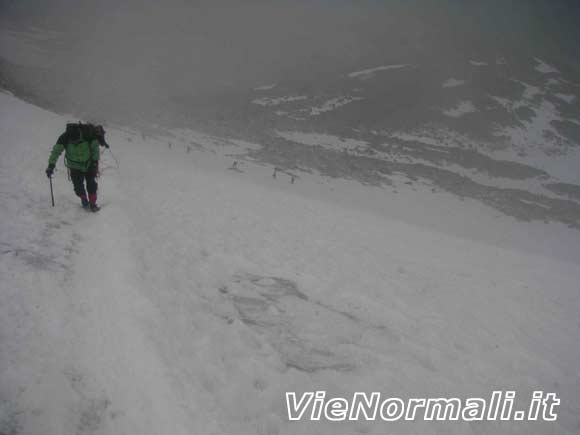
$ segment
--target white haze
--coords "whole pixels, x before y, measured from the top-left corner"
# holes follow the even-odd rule
[[[284,80],[314,79],[363,67],[393,63],[414,63],[419,59],[458,58],[474,53],[493,55],[510,44],[522,52],[533,46],[536,53],[558,43],[567,27],[559,21],[559,32],[546,39],[536,21],[542,16],[544,27],[550,27],[554,20],[545,14],[534,14],[530,8],[491,2],[485,8],[476,2],[372,1],[231,1],[227,0],[199,1],[172,0],[161,2],[148,0],[112,1],[63,0],[14,2],[4,0],[0,5],[4,18],[0,57],[18,63],[35,63],[47,71],[40,82],[28,87],[49,100],[55,100],[46,93],[52,92],[63,99],[70,112],[75,111],[75,100],[81,99],[101,115],[107,111],[142,112],[148,107],[163,107],[162,101],[174,98],[192,97],[252,87]],[[38,59],[39,51],[13,44],[5,33],[27,30],[31,28],[49,29],[53,32],[51,40],[37,42],[43,55]],[[534,37],[544,41],[540,47]],[[506,17],[517,18],[506,22]]]

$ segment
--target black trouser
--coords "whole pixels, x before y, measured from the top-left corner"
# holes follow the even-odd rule
[[[74,187],[74,191],[77,196],[87,198],[87,193],[90,195],[96,195],[97,191],[98,185],[96,181],[97,172],[96,168],[90,168],[85,172],[75,169],[70,169],[70,177]],[[85,180],[86,182],[86,192],[85,189]]]

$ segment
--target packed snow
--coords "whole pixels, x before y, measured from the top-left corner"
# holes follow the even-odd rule
[[[413,142],[417,142],[431,146],[442,147],[450,146],[442,141],[437,139],[430,135],[425,134],[425,135],[420,134],[420,132],[415,133],[413,132],[398,132],[390,135],[391,137],[405,141]]]
[[[576,99],[576,95],[558,93],[554,95],[569,104],[572,104]]]
[[[537,63],[535,69],[543,74],[547,74],[558,73],[560,72],[554,67],[550,65],[542,60],[538,58],[534,58],[534,59]]]
[[[270,97],[259,98],[252,100],[252,103],[259,105],[266,106],[276,106],[287,103],[309,99],[307,96],[286,96],[282,97],[268,98]]]
[[[501,135],[507,135],[510,139],[510,143],[521,148],[529,148],[538,147],[545,143],[548,133],[554,137],[559,137],[559,134],[552,124],[553,121],[562,120],[559,113],[554,104],[546,100],[542,100],[539,106],[529,106],[524,103],[521,107],[527,107],[532,110],[533,115],[531,120],[521,120],[522,126],[512,126],[499,129],[496,134]],[[518,104],[513,104],[513,109],[519,107]]]
[[[477,111],[477,110],[473,103],[469,101],[461,101],[454,107],[450,109],[444,110],[443,113],[447,116],[455,118],[458,118],[470,113]]]
[[[405,64],[398,64],[396,65],[386,65],[358,71],[349,73],[347,76],[351,78],[362,78],[364,79],[372,77],[376,72],[391,70],[395,70],[408,67],[411,65]]]
[[[520,84],[525,87],[525,89],[522,95],[523,99],[528,101],[529,102],[533,101],[536,97],[541,96],[543,93],[541,89],[539,87],[530,85],[524,82],[515,80],[514,81]]]
[[[277,135],[291,141],[306,145],[317,146],[334,151],[354,151],[367,148],[368,143],[364,141],[347,138],[342,138],[337,136],[326,134],[310,133],[295,131],[278,131]]]
[[[255,91],[262,91],[274,89],[277,85],[278,84],[272,84],[268,85],[265,85],[254,88]]]
[[[421,434],[576,433],[580,425],[577,409],[579,384],[578,317],[580,273],[577,232],[560,226],[515,222],[482,205],[445,194],[420,198],[393,194],[346,180],[326,180],[314,173],[303,173],[295,185],[271,177],[271,167],[245,160],[243,172],[227,171],[231,158],[212,145],[220,139],[179,130],[184,147],[168,146],[168,138],[147,138],[122,126],[107,128],[112,153],[103,150],[99,195],[102,210],[96,215],[81,210],[60,160],[53,183],[56,206],[51,208],[48,181],[44,173],[50,148],[71,117],[54,114],[0,93],[0,196],[1,259],[0,264],[0,432],[10,434],[252,434]],[[488,397],[494,389],[515,389],[523,398],[536,389],[557,393],[561,400],[557,422],[397,422],[291,422],[286,415],[285,392],[323,390],[346,397],[356,391],[380,391],[389,396]],[[423,218],[475,231],[469,238],[410,223]],[[293,140],[334,145],[332,138],[283,133]],[[530,249],[504,245],[517,237],[530,243]],[[189,141],[200,141],[202,148],[185,149]],[[355,147],[361,144],[338,141],[339,147]]]
[[[332,111],[337,109],[350,103],[355,101],[362,100],[362,97],[355,97],[343,96],[330,99],[325,102],[319,106],[311,108],[309,114],[312,116],[317,116],[323,113]]]
[[[466,81],[453,78],[450,78],[444,82],[442,86],[442,87],[447,88],[449,88],[461,86],[465,84],[465,82]]]

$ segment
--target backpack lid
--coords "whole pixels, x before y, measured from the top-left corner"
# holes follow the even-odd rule
[[[65,131],[67,135],[68,143],[78,143],[82,141],[83,139],[82,123],[68,123],[66,126],[66,131]]]

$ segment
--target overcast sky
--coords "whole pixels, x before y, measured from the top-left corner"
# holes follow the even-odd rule
[[[93,93],[124,92],[135,100],[148,94],[175,95],[194,95],[222,89],[250,87],[279,80],[311,78],[389,63],[415,62],[425,56],[447,59],[478,54],[491,55],[511,44],[519,51],[537,55],[542,51],[565,55],[577,62],[578,44],[579,1],[548,0],[280,0],[99,0],[0,0],[0,17],[13,28],[43,27],[56,31],[54,40],[47,45],[50,54],[43,62],[53,69],[61,69],[63,80],[72,85],[76,80]],[[10,59],[11,40],[4,38],[0,48],[0,56]],[[26,55],[19,45],[18,56]]]

